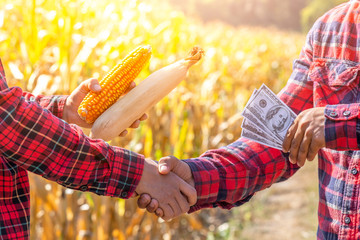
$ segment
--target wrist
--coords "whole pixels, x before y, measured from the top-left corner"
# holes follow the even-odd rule
[[[190,172],[190,176],[187,180],[186,182],[194,188],[195,188],[195,182],[194,178],[193,173],[189,165],[187,164],[185,164],[187,169],[188,169],[188,172]]]
[[[148,175],[150,175],[157,171],[157,164],[152,160],[148,159],[144,159],[143,169],[142,174],[138,183],[135,189],[135,193],[137,194],[141,194],[146,192],[145,189],[146,189],[150,186],[147,185],[151,184],[151,181],[149,181],[149,176],[150,178],[152,177]]]
[[[77,115],[77,108],[76,111],[73,109],[74,103],[71,97],[67,97],[64,103],[62,118],[65,121],[70,124],[71,123],[75,123],[73,115],[74,115],[74,110]]]
[[[70,123],[68,115],[68,106],[69,108],[68,103],[68,98],[65,102],[63,110],[62,119],[67,122]]]

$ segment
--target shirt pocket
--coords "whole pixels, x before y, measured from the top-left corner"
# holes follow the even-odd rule
[[[327,105],[354,103],[359,102],[359,75],[360,65],[357,63],[349,61],[328,59],[316,59],[310,66],[309,78],[314,83],[314,107],[323,107]]]

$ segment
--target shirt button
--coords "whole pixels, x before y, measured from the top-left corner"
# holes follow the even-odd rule
[[[354,168],[354,169],[351,170],[351,174],[356,175],[358,172],[358,170]]]
[[[124,192],[120,195],[124,198],[125,198],[129,195],[125,192]]]
[[[89,188],[85,185],[84,185],[80,187],[80,188],[81,191],[85,191]]]
[[[352,220],[348,217],[344,217],[346,218],[344,220],[346,224],[349,224],[351,221]]]
[[[339,115],[335,112],[331,112],[330,115],[332,117],[337,117]]]
[[[344,112],[343,114],[344,116],[348,116],[352,113],[348,110]]]

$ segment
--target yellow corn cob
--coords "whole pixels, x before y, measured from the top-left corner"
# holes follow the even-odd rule
[[[151,46],[141,46],[134,50],[127,56],[106,75],[99,83],[102,89],[100,93],[90,92],[88,93],[81,103],[78,109],[78,113],[80,117],[88,123],[92,123],[108,108],[125,92],[141,71],[146,64],[150,58],[151,54]]]

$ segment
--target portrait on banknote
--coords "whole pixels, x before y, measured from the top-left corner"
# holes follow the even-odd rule
[[[266,120],[267,127],[272,131],[279,132],[281,132],[288,128],[291,122],[290,121],[290,113],[285,107],[281,106],[273,106],[266,114],[265,120]]]

